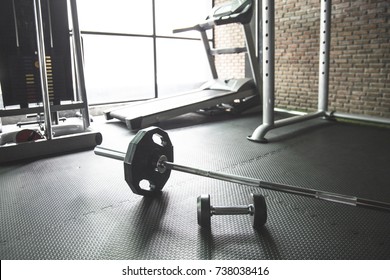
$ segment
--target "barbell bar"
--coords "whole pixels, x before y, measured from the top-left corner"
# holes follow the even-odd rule
[[[124,161],[125,165],[125,179],[134,193],[142,195],[147,195],[152,194],[161,190],[170,176],[170,171],[173,170],[214,179],[276,191],[308,197],[353,206],[385,211],[390,211],[390,203],[324,191],[265,181],[259,179],[213,171],[209,171],[174,163],[168,160],[170,157],[173,161],[173,147],[167,133],[161,129],[156,127],[152,127],[142,130],[141,129],[130,143],[127,154],[121,152],[100,146],[96,146],[94,153],[98,155],[118,160]],[[137,185],[142,178],[150,182],[150,190],[141,190]],[[161,139],[161,143],[157,144],[152,139],[156,135]],[[158,180],[158,176],[165,176],[159,183],[153,182]],[[136,171],[146,174],[137,176]],[[169,155],[163,153],[164,149]]]

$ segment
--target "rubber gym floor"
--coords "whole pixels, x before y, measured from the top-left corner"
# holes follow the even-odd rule
[[[295,195],[235,184],[173,171],[160,197],[148,198],[133,194],[124,180],[123,165],[120,161],[97,156],[90,150],[37,160],[0,165],[0,204],[1,210],[0,233],[0,259],[273,259],[390,259],[390,213],[362,208]],[[390,129],[386,128],[317,119],[268,132],[269,144],[252,143],[245,138],[262,122],[258,113],[239,116],[206,116],[190,114],[157,124],[169,133],[174,146],[174,162],[199,168],[259,178],[263,180],[349,195],[381,201],[390,202]],[[265,194],[268,210],[268,221],[261,230],[252,229],[249,216],[212,216],[211,230],[203,230],[198,226],[196,200],[200,194],[210,194],[212,205],[249,205],[251,192]],[[134,134],[118,121],[107,121],[96,117],[93,126],[103,134],[103,146],[125,151]],[[279,113],[278,118],[287,117]]]

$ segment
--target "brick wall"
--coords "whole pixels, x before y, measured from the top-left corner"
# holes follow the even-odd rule
[[[390,3],[386,0],[332,0],[332,11],[329,98],[329,110],[351,113],[385,117],[390,118]],[[319,26],[319,18],[320,0],[275,0],[275,46],[275,71],[276,107],[298,110],[313,111],[317,109],[318,78]],[[235,58],[216,58],[218,71],[238,78],[243,76],[244,70],[243,64],[244,58],[242,55]],[[226,42],[233,44],[236,40],[243,45],[243,37],[238,36],[232,26],[215,29],[215,43],[217,47]],[[216,4],[224,2],[215,0]]]
[[[245,53],[239,54],[229,54],[219,55],[215,56],[215,61],[219,77],[223,79],[237,78],[241,78],[245,77]],[[237,24],[229,24],[227,25],[219,26],[215,27],[214,33],[215,39],[215,47],[218,48],[245,47],[244,34],[241,25]],[[215,0],[213,5],[219,5],[229,1],[223,0]]]
[[[390,3],[386,0],[379,1],[355,0],[333,0],[333,7],[331,62],[330,71],[330,108],[345,112],[355,113],[386,117],[390,118]]]
[[[276,107],[298,110],[317,109],[318,65],[319,41],[319,8],[320,4],[318,0],[303,0],[295,1],[277,0],[275,3],[275,81]]]

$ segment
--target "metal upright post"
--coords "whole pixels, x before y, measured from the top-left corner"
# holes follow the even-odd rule
[[[48,140],[52,139],[53,136],[51,115],[49,93],[47,76],[46,63],[46,56],[45,51],[44,36],[42,16],[42,12],[40,0],[34,0],[34,13],[36,30],[37,46],[38,59],[39,63],[40,78],[42,94],[42,100],[44,109],[45,127],[45,135]]]
[[[211,50],[208,38],[205,30],[199,30],[199,31],[201,35],[201,39],[204,46],[206,52],[207,58],[213,79],[218,79],[218,75],[214,60],[214,58],[211,53]]]
[[[257,142],[266,143],[265,135],[269,130],[312,119],[326,116],[326,112],[328,104],[329,68],[330,31],[331,0],[321,0],[321,31],[320,61],[318,110],[315,112],[276,121],[274,119],[274,103],[275,99],[274,88],[274,43],[275,39],[274,34],[274,0],[268,0],[263,2],[262,12],[263,18],[263,94],[263,122],[253,133],[248,139]]]
[[[318,95],[318,111],[326,112],[328,108],[329,76],[329,58],[330,54],[331,14],[331,0],[321,0],[320,21],[320,42],[319,65],[319,72]]]
[[[274,91],[275,79],[274,70],[275,48],[275,29],[274,6],[275,8],[274,0],[265,0],[262,4],[262,31],[263,49],[262,55],[263,69],[263,123],[247,139],[258,142],[264,142],[268,141],[264,137],[267,132],[274,127],[274,104],[275,96]]]
[[[266,125],[273,126],[274,124],[274,111],[275,89],[275,71],[274,67],[275,63],[275,8],[274,0],[268,0],[264,1],[262,17],[263,19],[263,79],[264,83],[263,88],[264,93],[263,102],[264,109],[263,110],[263,121]]]
[[[77,5],[76,0],[70,0],[71,13],[72,17],[73,35],[73,39],[75,62],[75,66],[77,85],[77,89],[84,105],[82,110],[84,129],[87,129],[90,125],[89,107],[88,106],[85,79],[84,69],[83,54],[81,42],[81,38],[79,26],[78,17]]]
[[[19,34],[18,22],[17,21],[16,13],[15,0],[12,0],[13,15],[15,28],[16,43],[16,47],[18,48],[20,47]]]

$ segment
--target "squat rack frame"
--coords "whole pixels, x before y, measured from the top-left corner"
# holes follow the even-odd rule
[[[331,29],[331,8],[332,10],[331,0],[321,0],[320,17],[320,37],[319,60],[318,100],[318,107],[316,112],[299,115],[276,121],[274,120],[275,100],[275,0],[263,0],[261,9],[262,13],[262,61],[263,71],[262,75],[263,79],[263,123],[255,129],[252,135],[248,136],[248,139],[255,142],[266,143],[269,141],[264,137],[270,130],[296,123],[322,117],[330,118],[335,117],[354,120],[372,122],[390,125],[390,119],[369,116],[332,112],[328,112],[329,80],[329,76]]]

